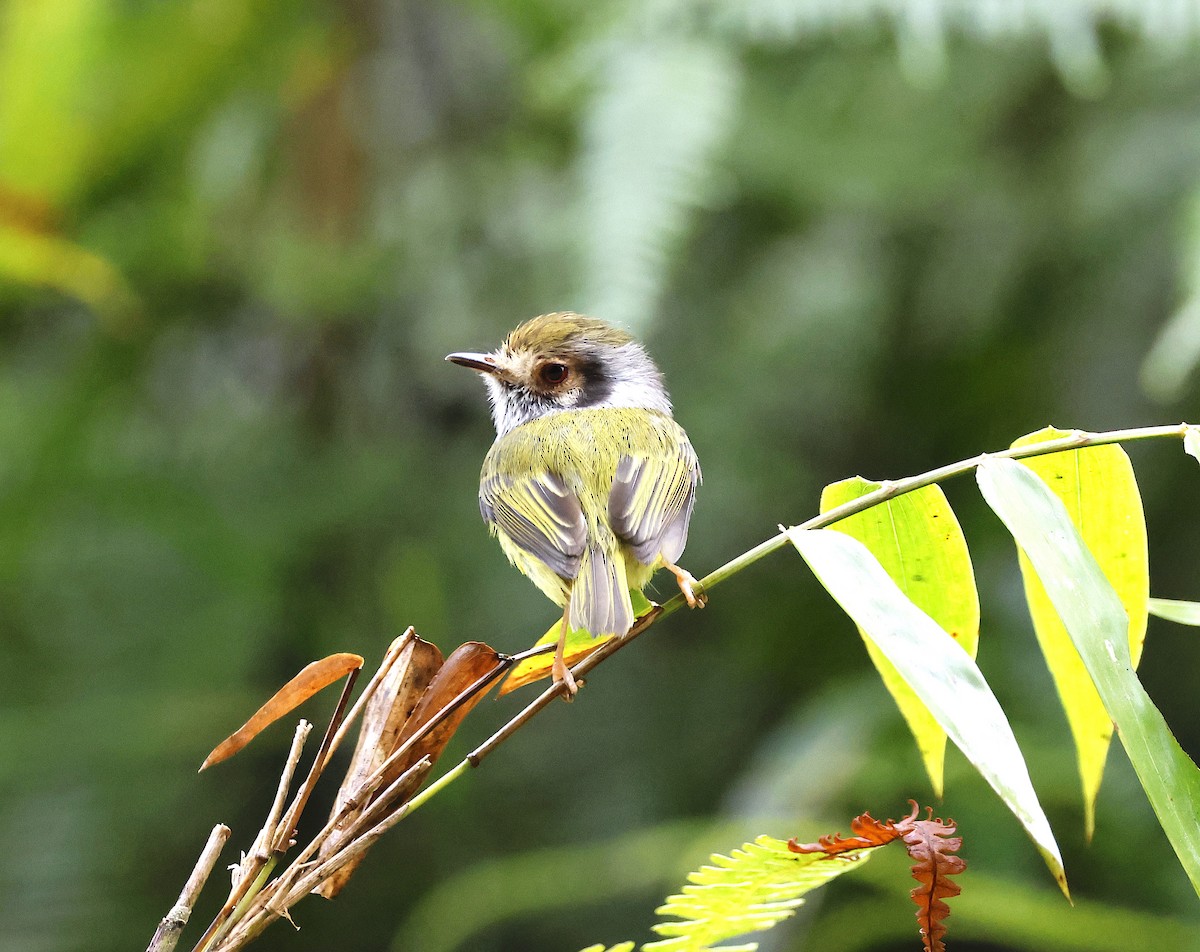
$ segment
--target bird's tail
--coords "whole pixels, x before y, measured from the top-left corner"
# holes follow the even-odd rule
[[[568,622],[572,629],[584,628],[594,637],[606,635],[625,635],[633,625],[634,615],[627,582],[625,561],[619,552],[609,552],[597,545],[589,545],[585,550],[571,591]]]

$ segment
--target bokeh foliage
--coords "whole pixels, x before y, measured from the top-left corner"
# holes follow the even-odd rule
[[[408,623],[446,650],[471,637],[515,650],[549,626],[552,608],[506,564],[478,521],[475,478],[491,434],[478,383],[440,360],[448,350],[490,346],[521,318],[558,307],[588,309],[636,328],[659,359],[706,472],[685,563],[701,572],[817,509],[820,485],[856,472],[883,479],[996,447],[1047,423],[1095,429],[1199,416],[1193,379],[1200,130],[1199,6],[1189,0],[1094,0],[979,5],[951,0],[434,3],[397,0],[10,0],[0,8],[0,825],[0,949],[45,950],[139,948],[169,906],[211,824],[224,819],[248,842],[288,739],[286,727],[199,780],[192,773],[205,751],[310,658],[342,649],[375,656]],[[780,554],[727,586],[704,613],[677,617],[603,669],[572,708],[552,713],[381,847],[335,906],[308,909],[301,933],[268,935],[265,948],[382,948],[563,949],[644,932],[654,902],[706,853],[763,833],[804,835],[861,810],[899,814],[907,797],[929,798],[919,756],[846,622],[791,555]],[[1066,723],[1038,663],[1007,535],[973,495],[949,488],[982,584],[981,662],[1013,721],[1084,908],[1130,909],[1127,936],[1147,917],[1196,919],[1194,900],[1120,753],[1110,755],[1092,847],[1085,847]],[[1034,908],[1052,886],[1013,822],[955,754],[949,758],[944,808],[970,836],[972,866],[1013,910]],[[1173,448],[1132,450],[1147,507],[1154,595],[1196,599],[1197,475]],[[1194,634],[1152,621],[1141,675],[1186,750],[1200,751]],[[832,890],[816,926],[876,900],[855,948],[910,948],[906,896]],[[1057,905],[1038,925],[1120,936],[1123,930]],[[1059,948],[1000,921],[989,949]],[[510,708],[488,702],[473,714],[479,737]],[[770,940],[799,950],[812,918]]]

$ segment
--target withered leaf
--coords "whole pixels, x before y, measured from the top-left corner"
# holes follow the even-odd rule
[[[365,797],[351,807],[346,809],[347,801],[358,793],[362,785],[398,747],[400,734],[419,700],[443,664],[442,654],[436,646],[422,639],[410,628],[388,649],[399,653],[365,707],[358,740],[344,779],[338,791],[330,818],[340,816],[337,827],[344,829],[354,823],[372,801],[373,797]],[[333,899],[346,884],[364,856],[360,856],[341,868],[312,891],[326,898]],[[324,860],[341,846],[340,840],[330,838],[319,852],[318,859]],[[397,798],[398,805],[411,797],[413,791],[405,791]],[[373,792],[377,793],[384,788],[378,785]]]
[[[397,738],[396,750],[436,720],[436,725],[387,771],[381,786],[386,786],[426,754],[436,761],[465,716],[482,698],[495,677],[505,669],[505,660],[492,648],[483,642],[467,642],[455,649],[442,666],[420,698]],[[479,688],[472,695],[463,698],[451,709],[457,699],[473,686]]]
[[[799,844],[795,838],[789,839],[787,846],[790,851],[798,853],[809,853],[822,852],[830,855],[885,845],[901,837],[893,820],[879,821],[870,816],[867,811],[851,820],[852,837],[844,837],[839,833],[823,836],[815,843]]]
[[[440,666],[432,662],[433,656],[420,639],[414,639],[411,660],[398,659],[389,675],[397,673],[400,689],[392,694],[395,719],[385,716],[384,728],[378,734],[380,749],[362,753],[363,760],[370,758],[372,766],[354,786],[376,770],[405,744],[413,741],[403,755],[387,766],[375,792],[385,790],[424,755],[436,760],[465,716],[484,695],[507,664],[495,650],[480,642],[469,642],[460,646],[442,664],[440,653],[435,657]],[[332,899],[342,890],[365,856],[365,852],[343,866],[312,892]],[[393,800],[397,809],[410,799],[429,772],[424,771]],[[345,828],[370,804],[368,800],[346,816],[338,825]],[[342,847],[341,839],[331,838],[328,850],[322,850],[322,857]],[[346,782],[339,794],[339,801],[354,790]],[[363,745],[361,737],[354,756],[357,765]],[[404,686],[410,675],[414,686],[410,694]],[[428,726],[428,732],[417,740],[412,740]],[[401,673],[403,664],[410,674]],[[376,699],[385,688],[381,684]],[[472,687],[478,690],[464,696]]]
[[[343,782],[338,792],[333,809],[334,816],[353,792],[377,769],[398,746],[400,734],[421,697],[443,664],[443,657],[437,646],[422,639],[411,629],[393,643],[393,648],[399,647],[399,654],[369,700],[364,711],[358,740]]]
[[[258,734],[273,722],[286,715],[312,696],[349,673],[362,667],[364,658],[353,653],[337,653],[311,663],[276,692],[245,724],[219,744],[206,758],[199,770],[203,770],[232,756],[241,750]]]
[[[964,872],[966,861],[955,854],[961,846],[962,838],[950,835],[957,831],[953,821],[933,820],[931,808],[925,820],[915,820],[916,807],[914,803],[914,814],[896,825],[899,830],[913,860],[912,875],[920,885],[911,891],[911,897],[918,907],[917,918],[925,952],[944,952],[943,937],[946,931],[945,919],[951,912],[944,900],[960,894],[962,888],[948,877]]]
[[[960,894],[962,888],[949,878],[966,869],[966,861],[955,854],[961,846],[961,837],[951,836],[957,830],[952,822],[932,819],[932,810],[928,808],[926,820],[918,820],[919,806],[911,800],[912,813],[898,821],[878,821],[865,812],[851,821],[852,837],[835,834],[822,837],[815,843],[799,844],[794,837],[786,843],[790,851],[800,853],[824,853],[830,856],[850,851],[881,846],[898,839],[903,841],[914,863],[911,873],[919,884],[910,894],[918,907],[917,916],[924,952],[944,952],[945,920],[950,911],[944,900]]]

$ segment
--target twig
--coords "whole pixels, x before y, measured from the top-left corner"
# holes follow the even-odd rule
[[[988,458],[1024,458],[1100,445],[1164,437],[1183,438],[1191,427],[1188,423],[1092,433],[1077,430],[1063,438],[982,454],[943,466],[919,475],[886,482],[878,489],[811,518],[795,527],[800,530],[822,528],[890,499],[971,471]],[[477,766],[495,749],[564,692],[562,682],[555,682],[463,760],[409,802],[407,812],[412,812],[470,769]],[[625,636],[607,641],[569,669],[578,679],[636,638],[661,618],[674,613],[687,604],[681,592],[640,618]],[[781,532],[726,563],[700,580],[699,591],[706,592],[764,557],[788,544],[787,531]]]
[[[299,789],[285,818],[276,831],[271,846],[272,852],[285,852],[289,847],[301,814],[316,783],[328,762],[335,733],[341,722],[341,716],[345,712],[351,692],[359,672],[357,668],[349,673],[341,695],[305,781]]]
[[[275,798],[265,823],[256,838],[249,854],[245,856],[234,874],[234,884],[228,899],[195,947],[194,952],[205,952],[209,946],[219,940],[229,927],[245,909],[238,909],[256,882],[261,888],[262,872],[269,862],[272,868],[271,849],[282,812],[285,799],[306,739],[312,728],[309,722],[301,720],[298,725],[280,779]]]
[[[160,923],[148,947],[146,952],[173,952],[182,931],[189,919],[196,900],[212,871],[219,856],[231,833],[230,828],[221,823],[213,828],[199,858],[176,903]]]

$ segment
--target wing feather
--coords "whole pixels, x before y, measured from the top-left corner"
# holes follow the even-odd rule
[[[587,537],[586,523],[580,501],[557,474],[549,472],[534,476],[515,478],[500,473],[484,478],[480,491],[480,508],[485,521],[503,533],[519,548],[546,565],[561,578],[572,579],[578,572]]]
[[[660,555],[672,562],[677,561],[685,546],[697,486],[700,481],[700,470],[693,450],[685,438],[678,451],[656,455],[626,454],[618,462],[608,502],[609,520],[615,534],[630,547],[638,561],[645,565],[652,565]]]

